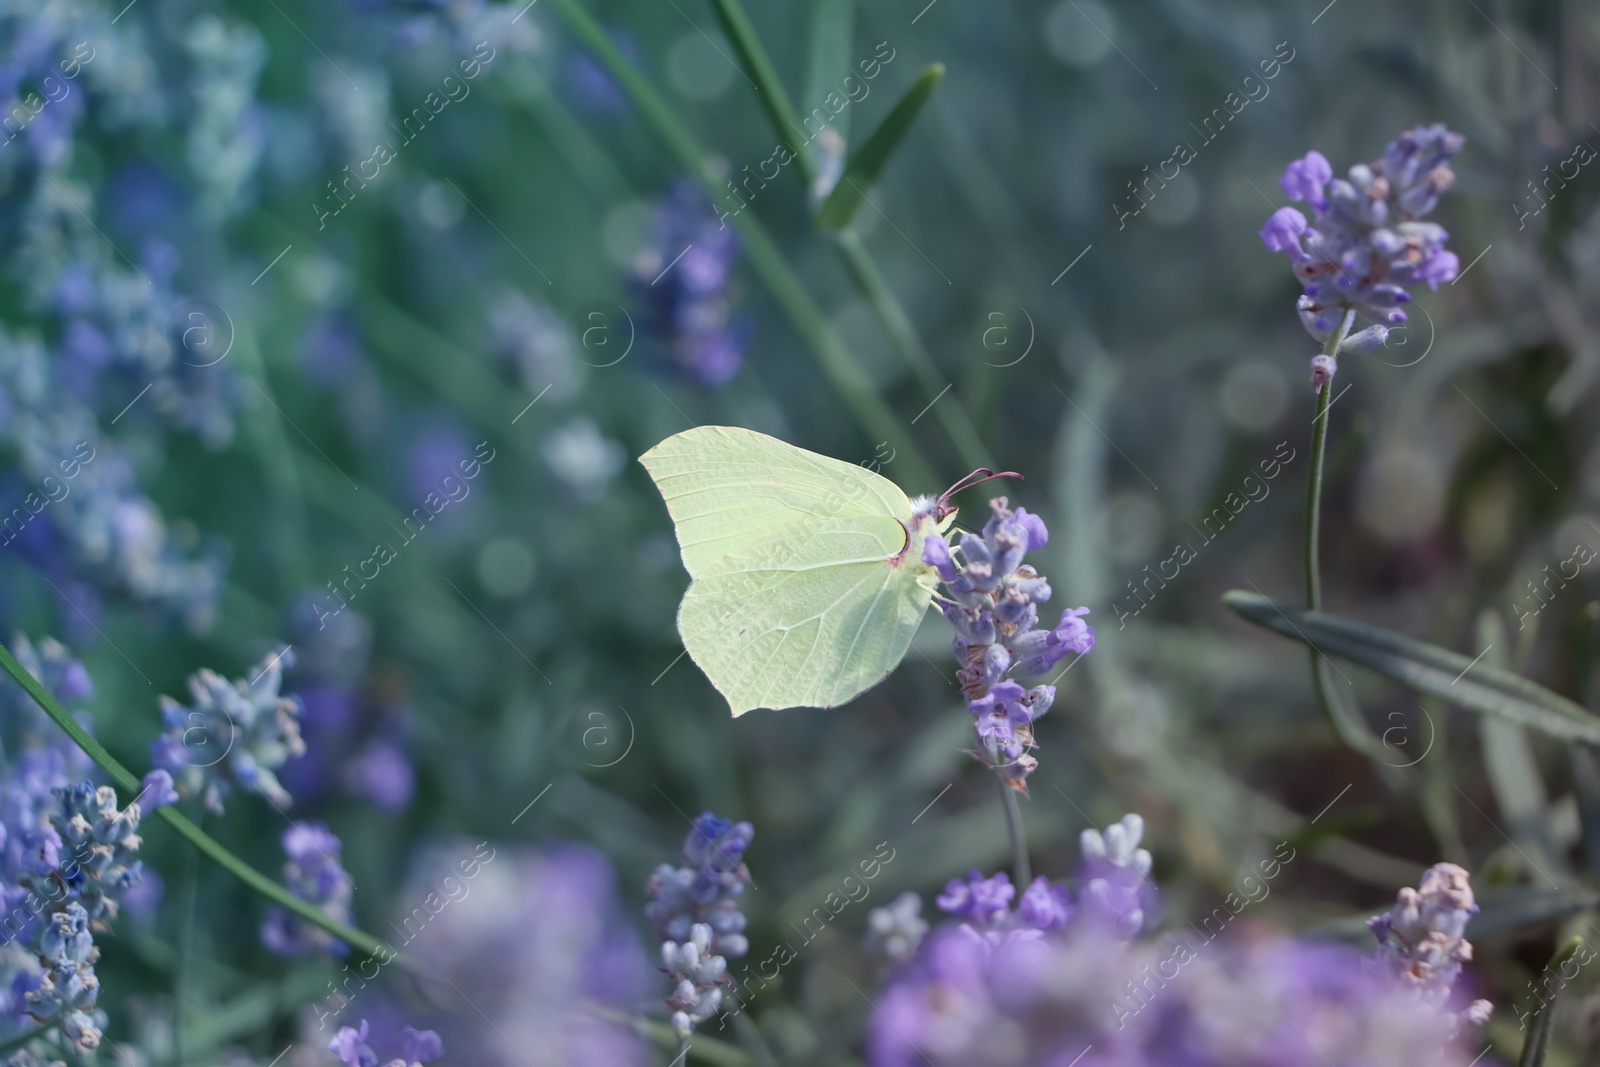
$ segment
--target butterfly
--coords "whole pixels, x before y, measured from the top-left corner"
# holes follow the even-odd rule
[[[683,563],[692,580],[679,609],[678,626],[686,651],[739,716],[755,708],[832,707],[846,702],[886,678],[905,655],[937,588],[938,575],[921,557],[928,534],[943,534],[955,520],[950,494],[986,478],[1017,475],[978,470],[941,495],[910,498],[890,480],[870,470],[802,449],[767,435],[738,427],[702,426],[669,437],[639,457],[664,498],[675,528]]]

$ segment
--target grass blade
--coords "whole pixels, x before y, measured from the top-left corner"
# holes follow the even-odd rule
[[[1246,620],[1306,644],[1318,652],[1348,659],[1396,681],[1438,696],[1470,711],[1494,715],[1569,742],[1600,746],[1600,720],[1573,702],[1518,675],[1486,665],[1461,654],[1370,625],[1319,612],[1278,604],[1255,594],[1234,590],[1224,595],[1223,603]]]
[[[725,33],[738,53],[756,87],[760,101],[779,137],[787,144],[806,183],[810,183],[815,173],[807,141],[796,138],[795,131],[800,128],[794,108],[771,60],[738,0],[711,0],[713,9]]]
[[[813,16],[810,53],[801,104],[820,105],[828,93],[836,91],[850,71],[852,41],[855,13],[855,0],[817,0]],[[840,137],[847,140],[852,108],[844,108],[830,123]]]
[[[916,118],[944,76],[945,68],[936,62],[925,68],[910,88],[864,145],[848,162],[838,184],[819,210],[817,223],[826,229],[839,230],[849,225],[866,196],[866,190],[874,184],[909,131]]]

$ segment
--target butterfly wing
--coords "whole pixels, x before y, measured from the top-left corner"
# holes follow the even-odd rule
[[[906,547],[906,527],[885,515],[827,521],[780,533],[741,552],[725,557],[691,584],[679,611],[679,629],[689,654],[729,702],[735,717],[755,708],[830,707],[846,702],[882,680],[906,654],[933,594],[924,566],[911,554],[895,559]]]
[[[685,568],[696,579],[725,557],[760,545],[776,534],[797,526],[813,526],[836,519],[873,517],[911,521],[909,498],[891,481],[865,468],[813,453],[758,432],[735,427],[705,426],[678,433],[647,451],[640,459],[664,497],[675,527]]]

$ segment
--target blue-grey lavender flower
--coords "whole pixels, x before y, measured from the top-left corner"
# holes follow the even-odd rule
[[[38,1023],[54,1023],[80,1053],[95,1050],[100,1042],[106,1017],[96,1007],[99,985],[93,966],[100,956],[89,929],[89,919],[83,906],[75,901],[52,914],[38,941],[40,968],[37,984],[26,992],[27,1016]]]
[[[1307,203],[1314,213],[1310,223],[1296,208],[1279,208],[1259,233],[1269,250],[1286,253],[1305,290],[1296,305],[1303,324],[1311,335],[1324,343],[1349,311],[1384,328],[1407,321],[1401,306],[1411,299],[1410,285],[1425,283],[1434,288],[1457,277],[1459,258],[1444,247],[1449,234],[1435,223],[1423,221],[1455,179],[1448,163],[1464,144],[1464,138],[1440,125],[1408,130],[1388,146],[1381,160],[1351,167],[1346,179],[1334,179],[1330,162],[1316,150],[1290,164],[1280,182],[1289,199]],[[1325,381],[1335,368],[1326,357],[1315,371]],[[1381,334],[1367,334],[1361,344],[1382,343]]]
[[[86,781],[54,790],[59,804],[50,814],[47,826],[28,835],[28,846],[35,867],[31,875],[22,884],[54,900],[59,897],[79,903],[90,922],[102,927],[117,915],[118,899],[141,880],[143,864],[133,858],[142,843],[137,831],[142,816],[139,803],[131,803],[119,812],[115,789]]]
[[[666,369],[703,386],[721,386],[735,377],[743,360],[738,332],[730,322],[730,279],[740,246],[733,230],[717,219],[705,194],[692,180],[680,180],[657,207],[651,237],[635,262],[631,287],[643,310],[641,325],[657,343]]]
[[[311,903],[336,921],[349,922],[353,884],[340,863],[342,842],[321,822],[295,822],[283,833],[282,844],[288,859],[285,865],[285,883],[292,894]],[[348,952],[348,946],[319,927],[314,926],[280,907],[273,907],[269,912],[261,931],[262,942],[272,951],[287,956],[307,954],[319,950],[342,956]]]
[[[651,876],[645,890],[650,899],[644,911],[663,941],[689,941],[692,925],[703,922],[712,929],[714,954],[737,959],[748,951],[748,942],[743,933],[747,919],[738,909],[738,901],[751,877],[742,857],[753,837],[753,827],[749,822],[734,823],[707,812],[696,818],[684,844],[680,865],[661,864]]]
[[[868,914],[864,945],[867,950],[881,956],[892,963],[898,963],[913,957],[929,929],[929,923],[921,917],[922,903],[920,895],[906,890],[887,905],[873,908]]]
[[[285,808],[293,802],[274,774],[289,758],[305,752],[297,724],[300,707],[295,698],[279,695],[283,669],[293,663],[292,653],[287,649],[268,657],[252,671],[251,680],[238,679],[231,683],[206,668],[188,678],[193,707],[187,707],[166,696],[161,697],[165,734],[152,743],[152,763],[171,774],[178,793],[185,798],[199,794],[207,809],[221,814],[225,797],[235,787],[261,793],[274,807]]]
[[[666,1000],[679,1038],[687,1038],[694,1025],[714,1015],[721,1003],[721,986],[727,983],[727,958],[743,956],[748,950],[745,916],[738,910],[738,901],[750,876],[742,857],[754,835],[751,823],[734,823],[707,811],[693,821],[693,826],[684,843],[680,867],[663,864],[650,876],[646,889],[649,900],[644,910],[662,941],[663,968],[673,982],[673,992]]]
[[[936,570],[945,595],[940,608],[956,631],[952,649],[960,667],[956,673],[974,720],[973,729],[983,752],[1008,785],[1026,794],[1026,779],[1037,767],[1032,723],[1048,711],[1055,698],[1055,687],[1044,683],[1027,689],[1011,678],[1035,676],[1051,668],[1070,652],[1082,655],[1093,649],[1095,631],[1082,620],[1088,608],[1066,609],[1054,627],[1039,628],[1039,606],[1052,596],[1048,581],[1023,561],[1025,554],[1048,544],[1048,531],[1042,519],[1023,508],[1010,509],[1004,496],[991,500],[992,515],[980,534],[963,533],[955,550],[940,534],[930,533],[924,543],[921,560]],[[929,500],[918,506],[934,507]]]
[[[380,1062],[377,1055],[368,1044],[369,1026],[366,1019],[361,1019],[358,1027],[342,1027],[327,1046],[346,1067],[376,1067]],[[443,1047],[439,1034],[431,1030],[418,1030],[406,1025],[400,1035],[400,1055],[386,1063],[385,1067],[413,1067],[437,1059],[442,1055]]]
[[[1440,863],[1426,870],[1418,888],[1401,888],[1391,910],[1368,921],[1368,926],[1378,939],[1377,962],[1399,987],[1435,1011],[1445,1010],[1465,962],[1472,959],[1472,944],[1464,938],[1467,922],[1478,910],[1467,871],[1452,863]],[[1465,1020],[1481,1025],[1493,1009],[1489,1001],[1475,1000],[1461,1013]]]
[[[689,938],[685,942],[664,941],[662,945],[662,968],[673,985],[673,991],[666,1001],[673,1030],[681,1040],[686,1040],[696,1025],[715,1015],[722,1002],[722,987],[727,981],[727,962],[724,957],[712,952],[713,932],[711,927],[701,922],[691,926]]]

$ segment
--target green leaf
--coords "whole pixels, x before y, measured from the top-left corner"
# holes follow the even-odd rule
[[[1543,1001],[1525,1043],[1518,1063],[1520,1067],[1542,1067],[1549,1049],[1555,1001],[1559,988],[1551,991],[1549,1001]],[[1573,937],[1546,967],[1546,973],[1560,968],[1585,946],[1581,938]]]
[[[806,140],[796,139],[796,130],[801,129],[796,113],[771,60],[738,0],[711,0],[713,8],[725,33],[739,54],[756,86],[759,99],[778,135],[789,147],[807,184],[814,178],[814,171]]]
[[[1236,590],[1224,594],[1223,602],[1244,619],[1306,644],[1320,654],[1345,658],[1396,681],[1433,694],[1470,711],[1494,715],[1567,741],[1600,746],[1600,720],[1572,701],[1508,671],[1486,665],[1464,655],[1364,623],[1276,603],[1257,595]]]
[[[802,103],[815,106],[821,103],[828,93],[836,91],[850,72],[855,0],[817,0],[813,14],[810,52]],[[848,124],[853,109],[846,107],[830,123],[841,138],[848,139]]]
[[[925,68],[910,88],[860,150],[849,160],[837,185],[819,210],[817,223],[827,229],[840,230],[848,226],[866,196],[866,190],[875,183],[945,73],[944,65],[936,63]]]

